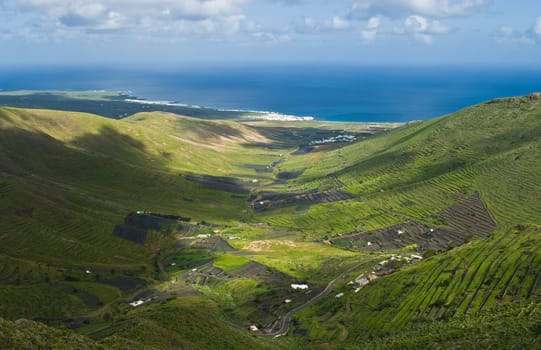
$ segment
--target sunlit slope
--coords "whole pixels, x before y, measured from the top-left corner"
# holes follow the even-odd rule
[[[230,186],[225,191],[185,178],[184,171],[206,174],[225,174],[216,165],[234,163],[218,149],[207,149],[208,137],[222,138],[222,143],[240,149],[245,141],[242,127],[235,124],[228,129],[202,121],[202,127],[215,133],[192,137],[189,143],[172,137],[174,131],[128,121],[117,121],[83,113],[3,108],[0,112],[0,283],[1,315],[9,319],[43,317],[63,318],[87,313],[125,294],[119,288],[98,282],[103,280],[131,278],[134,283],[154,278],[153,253],[152,247],[116,237],[112,233],[115,225],[123,223],[128,213],[140,210],[191,217],[195,221],[229,224],[250,213],[246,202],[246,188]],[[192,119],[161,115],[166,120],[196,124]],[[198,168],[189,164],[194,157],[209,159]],[[265,156],[253,160],[265,164]],[[245,170],[249,177],[251,169],[238,168],[239,172]]]
[[[540,118],[541,94],[528,96],[496,100],[464,109],[453,114],[427,121],[414,123],[397,130],[330,152],[291,158],[282,166],[285,168],[306,170],[299,181],[315,180],[325,175],[334,175],[344,182],[345,188],[354,193],[365,194],[384,189],[391,189],[401,185],[429,178],[482,161],[532,142],[541,135],[541,122]]]
[[[2,109],[0,119],[0,195],[3,250],[18,256],[31,256],[64,262],[71,261],[81,264],[88,262],[129,264],[139,262],[147,254],[143,248],[110,236],[114,224],[120,223],[129,211],[144,210],[190,216],[196,219],[223,222],[236,219],[246,207],[243,197],[209,188],[184,178],[181,171],[193,170],[199,173],[217,173],[224,171],[217,166],[233,163],[228,153],[205,147],[215,138],[221,137],[223,145],[242,148],[243,130],[223,129],[218,121],[215,129],[202,121],[203,127],[215,133],[190,138],[190,143],[174,140],[173,130],[155,128],[126,121],[117,121],[90,115],[76,113],[32,110]],[[189,164],[198,157],[201,164],[196,168]],[[169,116],[175,122],[181,123],[185,120]]]
[[[309,231],[320,235],[369,230],[402,222],[411,218],[436,224],[440,221],[434,216],[440,211],[453,204],[458,203],[478,192],[499,225],[510,226],[517,223],[541,223],[540,213],[541,182],[538,175],[541,170],[541,95],[530,96],[497,100],[465,109],[454,114],[425,122],[415,123],[394,131],[359,142],[337,150],[322,152],[289,158],[282,166],[283,171],[305,171],[295,182],[296,187],[307,189],[318,189],[339,188],[354,195],[356,199],[341,202],[312,205],[309,209],[299,212],[283,209],[274,213],[264,213],[263,217],[276,225]]]
[[[432,227],[444,227],[451,223],[475,234],[468,243],[438,254],[421,262],[374,281],[354,294],[349,286],[342,286],[346,296],[338,300],[331,295],[322,303],[304,311],[298,317],[298,332],[308,331],[309,344],[343,342],[346,348],[370,347],[387,349],[437,347],[445,348],[502,347],[530,347],[539,342],[539,306],[541,302],[541,177],[541,102],[539,94],[525,97],[503,99],[472,107],[448,116],[414,125],[328,153],[321,153],[319,162],[297,179],[299,186],[330,186],[329,175],[334,183],[357,197],[348,201],[313,205],[305,211],[295,212],[294,208],[281,208],[275,217],[265,212],[265,219],[285,227],[303,228],[308,234],[338,237],[342,233],[356,232],[360,235],[375,229],[414,221]],[[489,236],[476,237],[475,232],[481,230],[487,219],[477,213],[470,199],[479,196],[497,226]],[[466,207],[467,216],[445,217],[456,204]],[[302,158],[291,160],[298,167]],[[506,323],[516,320],[511,327]],[[325,169],[318,164],[327,164]]]
[[[144,135],[137,133],[137,138],[144,137],[145,143],[151,145],[155,152],[166,159],[169,168],[177,170],[216,175],[239,175],[243,176],[255,175],[254,171],[242,165],[251,164],[268,165],[278,158],[279,153],[255,148],[254,144],[270,142],[267,138],[251,128],[239,123],[231,121],[208,121],[171,114],[159,113],[140,113],[125,119],[121,122],[143,129]]]
[[[372,282],[358,293],[347,292],[348,287],[343,287],[348,295],[339,301],[330,297],[323,303],[303,312],[299,317],[302,329],[316,329],[309,334],[313,342],[337,340],[345,333],[349,344],[363,344],[372,339],[379,339],[377,343],[382,347],[390,336],[395,349],[407,346],[424,347],[439,343],[451,347],[460,345],[466,348],[474,339],[498,348],[506,344],[533,344],[538,334],[536,328],[540,319],[538,308],[541,302],[541,250],[539,226],[521,226],[505,231],[498,231],[486,240],[472,242],[443,254],[435,256],[423,262]],[[503,320],[514,319],[519,327],[510,327]],[[492,327],[480,327],[490,320]],[[427,333],[426,329],[432,329],[438,333]],[[482,329],[483,334],[476,334],[477,329]],[[509,338],[501,339],[502,334]],[[461,338],[456,338],[461,331]]]

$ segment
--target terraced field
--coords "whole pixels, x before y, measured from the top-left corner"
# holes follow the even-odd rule
[[[320,235],[326,232],[335,245],[370,252],[393,251],[414,247],[420,250],[449,251],[375,281],[356,293],[346,286],[341,287],[346,296],[338,300],[330,296],[324,302],[298,314],[296,332],[307,335],[308,344],[324,343],[331,339],[357,344],[386,335],[402,339],[404,345],[408,341],[400,335],[439,322],[443,328],[464,317],[474,318],[499,312],[499,308],[540,303],[539,274],[541,265],[539,234],[541,206],[541,183],[538,179],[540,153],[539,100],[534,97],[498,101],[466,110],[445,118],[404,128],[392,134],[396,142],[390,146],[388,138],[368,140],[360,144],[366,149],[381,147],[380,153],[336,173],[345,190],[361,195],[359,199],[313,206],[304,214],[282,208],[271,222],[293,229],[305,228]],[[354,148],[362,158],[365,151],[353,145],[328,154],[340,157],[342,164],[348,163]],[[333,170],[329,168],[308,170],[296,181],[301,187],[321,185],[309,172]],[[503,118],[502,124],[519,123],[522,127],[504,127],[494,121]],[[323,154],[315,168],[332,161]],[[414,151],[417,143],[425,143],[415,153],[407,153],[408,148]],[[535,322],[535,314],[530,314],[525,322]],[[455,140],[451,135],[461,129]],[[451,137],[442,136],[445,130]],[[487,133],[478,138],[480,131]]]
[[[134,347],[179,348],[211,348],[219,345],[204,331],[211,326],[214,337],[229,336],[228,348],[354,348],[364,343],[379,348],[434,344],[460,346],[473,339],[495,349],[506,330],[504,321],[516,315],[519,326],[509,328],[509,337],[524,345],[539,337],[537,309],[541,302],[541,181],[541,94],[487,102],[438,119],[406,125],[370,138],[357,126],[344,127],[364,139],[345,145],[303,147],[315,138],[339,133],[337,126],[284,126],[271,123],[198,120],[166,113],[141,113],[116,121],[86,114],[0,108],[0,318],[34,318],[55,325],[63,323],[97,339],[96,345],[117,347],[129,338]],[[379,274],[360,287],[357,277],[371,275],[380,261],[417,251],[424,257]],[[272,329],[276,325],[280,339],[261,339],[249,334],[247,328]],[[474,323],[485,320],[494,321],[495,329],[480,328],[487,336],[479,340]],[[296,291],[290,286],[295,283],[309,284],[308,290]],[[457,340],[461,322],[469,339]],[[439,333],[422,336],[424,327]],[[17,324],[1,322],[6,330]]]
[[[344,301],[337,304],[336,299],[330,298],[323,304],[303,313],[300,317],[303,321],[299,327],[303,329],[309,328],[312,322],[324,322],[317,327],[332,330],[339,324],[344,325],[350,335],[347,339],[352,345],[382,334],[392,335],[399,334],[405,329],[415,328],[417,324],[448,320],[466,315],[476,315],[516,303],[539,303],[541,296],[539,281],[541,272],[541,250],[538,236],[541,231],[538,227],[527,227],[498,233],[488,240],[469,243],[448,253],[436,256],[422,263],[405,269],[385,278],[379,279],[355,294],[351,292]],[[329,333],[312,332],[313,342],[328,337]],[[316,310],[328,310],[321,314]]]
[[[467,241],[488,236],[496,228],[496,224],[490,215],[480,197],[476,194],[462,202],[444,209],[438,215],[445,224],[439,227],[426,225],[420,222],[407,222],[376,230],[347,236],[341,236],[330,241],[334,244],[342,247],[372,251],[389,250],[395,250],[409,246],[415,246],[418,251],[434,250],[443,251],[461,245]]]
[[[286,198],[273,200],[268,198],[276,197],[280,197],[280,195],[266,195],[257,198],[251,203],[255,211],[260,211],[277,209],[281,207],[288,206],[295,204],[304,204],[309,205],[315,203],[324,203],[340,201],[351,199],[351,196],[347,193],[336,190],[328,190],[330,191],[317,192],[293,195],[286,195]]]

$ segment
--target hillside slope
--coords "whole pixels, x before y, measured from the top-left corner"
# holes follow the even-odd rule
[[[322,154],[295,182],[303,188],[335,186],[354,195],[355,199],[325,204],[312,204],[305,212],[295,212],[295,208],[282,208],[275,213],[263,213],[269,221],[281,226],[310,231],[313,236],[329,235],[331,242],[350,249],[401,254],[412,248],[427,257],[437,254],[415,265],[391,271],[393,275],[375,280],[356,293],[347,285],[340,289],[347,295],[339,300],[329,296],[325,301],[302,312],[298,317],[297,333],[308,333],[309,344],[344,342],[351,345],[368,343],[370,339],[380,339],[370,345],[385,348],[417,347],[437,343],[442,347],[503,346],[517,344],[533,344],[538,341],[539,307],[541,300],[541,180],[541,94],[496,100],[438,119],[411,125],[385,135]],[[521,327],[506,330],[505,319],[510,317],[505,310],[520,315]],[[491,319],[493,329],[483,328],[484,336],[476,337],[477,328],[471,325]],[[307,156],[304,160],[297,158],[283,165],[292,171],[311,159]],[[439,335],[423,335],[423,328],[435,326]],[[468,335],[461,339],[455,339],[460,328]],[[521,307],[531,310],[522,313]],[[507,338],[498,340],[504,333]]]
[[[541,290],[541,94],[490,101],[437,119],[410,124],[360,141],[307,149],[305,136],[322,137],[317,128],[308,130],[220,121],[206,121],[164,113],[142,113],[117,121],[88,114],[0,108],[0,317],[12,320],[24,317],[54,324],[65,323],[96,339],[71,339],[89,346],[118,348],[127,338],[136,347],[216,349],[220,335],[228,348],[415,348],[436,345],[442,348],[534,346],[539,341]],[[290,331],[274,341],[254,336],[275,334],[272,327]],[[289,286],[296,282],[309,284],[309,291],[297,291]],[[138,298],[148,305],[132,308],[128,303]],[[261,328],[250,336],[246,329],[252,324]],[[512,318],[518,319],[513,328],[505,325]],[[122,239],[135,232],[138,239]],[[149,211],[168,215],[150,216]]]
[[[214,303],[197,298],[190,298],[181,300],[167,302],[158,306],[131,313],[129,320],[118,323],[113,329],[108,329],[99,341],[65,330],[49,327],[41,323],[25,320],[7,321],[0,318],[0,345],[6,350],[61,349],[101,350],[112,349],[143,349],[147,350],[182,349],[198,350],[209,349],[245,349],[249,348],[262,349],[281,349],[282,347],[267,340],[253,337],[243,331],[228,325],[226,320],[221,316],[218,307]]]
[[[539,224],[541,186],[539,180],[541,149],[541,94],[498,100],[468,108],[451,115],[410,125],[336,150],[288,158],[281,166],[281,171],[298,172],[303,174],[289,183],[292,187],[305,191],[337,189],[351,194],[355,199],[311,206],[300,212],[293,207],[261,215],[264,219],[275,225],[309,232],[316,236],[334,236],[346,233],[363,232],[402,223],[411,219],[425,222],[429,225],[442,225],[442,220],[437,217],[439,212],[478,193],[499,225],[509,227],[519,223]]]
[[[82,113],[4,108],[0,110],[0,247],[1,315],[9,318],[32,317],[56,319],[84,314],[130,290],[133,286],[152,281],[155,268],[152,260],[157,247],[135,243],[112,235],[116,225],[122,224],[129,213],[141,210],[190,217],[194,222],[205,221],[218,224],[236,222],[249,211],[245,200],[247,190],[242,181],[232,182],[227,186],[212,186],[212,176],[208,182],[193,181],[184,174],[198,169],[200,174],[221,174],[235,167],[223,165],[233,164],[249,138],[254,138],[254,132],[234,123],[201,121],[168,114],[145,114],[119,121]],[[262,166],[278,157],[270,151],[264,156],[246,156],[246,160]],[[191,132],[207,132],[199,139],[173,127],[186,124]],[[205,139],[209,135],[225,148],[209,148]],[[164,128],[153,126],[151,120],[162,119]],[[252,169],[234,168],[249,177]],[[119,279],[130,282],[102,284]],[[197,158],[204,167],[193,163]],[[80,294],[71,291],[75,287]]]

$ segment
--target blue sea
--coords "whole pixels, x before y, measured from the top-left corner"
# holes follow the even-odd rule
[[[301,116],[311,116],[325,121],[400,122],[432,118],[453,112],[467,106],[495,98],[527,94],[541,90],[541,68],[516,67],[416,66],[405,67],[387,66],[319,65],[287,65],[207,66],[196,65],[177,69],[110,67],[75,67],[0,69],[0,90],[38,90],[49,89],[72,90],[110,90],[128,92],[140,98],[151,100],[162,100],[223,109],[269,111]]]

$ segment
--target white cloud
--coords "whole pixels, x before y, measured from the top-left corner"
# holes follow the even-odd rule
[[[541,17],[539,17],[536,22],[533,29],[534,33],[538,35],[539,36],[541,36]]]
[[[73,0],[69,1],[59,0],[7,0],[4,6],[8,7],[19,14],[32,18],[39,28],[54,28],[58,31],[67,29],[74,30],[78,29],[87,33],[97,32],[107,30],[130,31],[136,32],[150,28],[153,32],[169,32],[173,35],[186,30],[189,26],[181,25],[183,21],[194,22],[193,28],[208,32],[214,31],[219,28],[227,33],[239,31],[240,23],[245,19],[242,6],[248,0]]]
[[[35,41],[61,41],[67,37],[74,38],[96,38],[117,36],[127,40],[173,42],[189,40],[194,42],[205,40],[216,42],[282,42],[291,40],[286,27],[275,28],[263,26],[248,17],[246,5],[252,2],[265,0],[69,0],[0,0],[0,10],[5,7],[22,18],[28,24],[10,31],[21,38],[30,39],[33,35]],[[351,25],[347,19],[337,16],[325,21],[311,24],[310,19],[306,18],[306,26],[318,31],[345,30]]]
[[[187,18],[198,17],[208,17],[221,15],[225,15],[238,12],[241,4],[245,3],[245,0],[156,0],[74,0],[67,2],[63,0],[7,0],[12,2],[15,6],[25,11],[46,11],[52,14],[61,12],[67,10],[74,10],[80,13],[96,14],[100,12],[105,8],[114,9],[118,11],[141,15],[153,13],[158,9],[163,13],[164,11],[171,14],[175,13],[183,16]]]
[[[297,26],[297,32],[302,33],[320,33],[338,31],[343,31],[351,28],[351,22],[343,17],[335,16],[326,20],[317,20],[311,17],[304,17],[302,24]]]
[[[349,29],[351,25],[349,21],[346,19],[342,18],[338,16],[334,16],[330,22],[329,20],[328,26],[333,29],[338,30],[342,30]]]
[[[372,19],[371,17],[367,24],[367,29],[372,30],[373,30],[377,29],[380,25],[380,19],[377,17],[373,17]]]
[[[353,3],[350,14],[351,18],[368,18],[375,15],[380,15],[392,18],[398,18],[413,15],[418,15],[441,18],[463,16],[471,14],[479,10],[489,4],[492,0],[359,0]]]
[[[396,28],[395,31],[396,34],[405,35],[409,35],[420,41],[424,42],[426,44],[432,44],[434,35],[446,33],[449,31],[449,28],[437,20],[431,20],[422,16],[416,15],[411,15],[404,20],[403,25]]]
[[[445,33],[449,31],[448,27],[444,25],[440,22],[436,20],[430,20],[424,17],[416,15],[412,15],[405,19],[404,24],[405,31],[411,31],[420,33],[433,34],[438,34]]]
[[[512,27],[507,25],[503,25],[493,35],[496,41],[501,44],[513,44],[532,45],[535,43],[534,39],[531,34],[523,32]]]
[[[361,40],[365,43],[369,43],[375,40],[379,30],[381,23],[380,18],[376,17],[371,17],[368,21],[364,29],[362,29],[360,33],[361,37]]]
[[[501,26],[499,30],[499,33],[504,36],[512,36],[514,32],[514,29],[512,27],[508,26]]]

